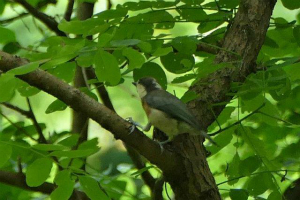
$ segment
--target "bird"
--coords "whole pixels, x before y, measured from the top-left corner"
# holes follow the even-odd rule
[[[154,77],[144,77],[135,82],[132,84],[136,86],[137,92],[141,100],[143,108],[148,118],[148,124],[144,127],[137,123],[135,124],[140,127],[145,131],[149,131],[152,125],[156,128],[163,132],[167,135],[169,139],[165,141],[161,142],[161,145],[172,141],[174,137],[180,134],[187,133],[194,135],[202,135],[214,144],[216,144],[211,138],[201,127],[195,116],[191,113],[186,104],[182,102],[179,98],[164,90]]]

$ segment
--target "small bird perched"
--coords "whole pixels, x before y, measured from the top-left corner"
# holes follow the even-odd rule
[[[149,131],[152,125],[160,130],[166,134],[170,138],[166,141],[162,142],[163,144],[172,140],[174,136],[184,133],[187,133],[195,135],[201,134],[202,135],[214,144],[216,144],[205,131],[201,130],[201,127],[193,114],[189,110],[185,104],[175,96],[162,89],[158,82],[152,77],[146,77],[141,79],[137,82],[132,83],[137,87],[137,91],[142,101],[142,105],[147,115],[149,122],[144,128],[142,127],[144,131]]]

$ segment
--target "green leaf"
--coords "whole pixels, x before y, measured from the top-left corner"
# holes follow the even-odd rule
[[[76,145],[78,141],[79,137],[79,135],[74,133],[70,136],[68,137],[67,137],[59,142],[58,144],[60,144],[68,147],[72,147]]]
[[[10,70],[6,73],[10,73],[14,75],[21,75],[29,73],[35,70],[39,67],[39,63],[41,62],[35,61],[37,62],[32,62],[21,66]]]
[[[145,63],[145,59],[143,55],[137,51],[131,48],[125,48],[122,53],[129,61],[128,69],[142,68],[140,67]]]
[[[248,157],[246,159],[242,160],[240,164],[239,169],[241,175],[249,175],[259,168],[262,163],[258,157],[256,156],[252,156]]]
[[[122,18],[126,16],[127,14],[127,9],[123,9],[119,8],[117,9],[105,10],[99,13],[95,14],[95,17],[96,15],[98,19],[107,20],[118,18]]]
[[[54,183],[55,182],[58,187],[50,194],[51,200],[68,200],[72,194],[74,187],[75,183],[70,178],[70,171],[68,170],[64,170],[59,172],[58,173],[55,177]]]
[[[147,77],[149,76],[155,78],[162,87],[165,88],[167,87],[167,80],[166,75],[162,68],[157,64],[152,62],[147,62],[143,64],[143,66],[139,69],[135,69],[133,72],[133,76],[135,81],[136,81],[143,77]]]
[[[48,158],[42,158],[35,160],[32,164],[28,166],[26,173],[26,181],[27,185],[31,187],[35,187],[39,186],[44,183],[49,176],[50,173],[52,168],[52,160]]]
[[[228,169],[226,173],[226,174],[228,178],[228,180],[231,180],[228,183],[228,185],[232,185],[238,182],[239,180],[240,179],[235,179],[236,178],[240,176],[239,172],[240,158],[238,153],[236,153],[232,160],[228,165]],[[235,180],[233,180],[234,178]]]
[[[120,47],[133,46],[139,44],[141,41],[137,39],[128,39],[124,40],[114,40],[110,42],[111,46],[116,47]]]
[[[218,145],[219,146],[214,145],[207,147],[207,149],[212,155],[215,154],[221,150],[229,144],[233,138],[234,130],[237,128],[233,127],[231,128],[226,130],[222,132],[216,136],[215,135],[213,139]],[[232,166],[236,169],[238,168],[236,167]]]
[[[194,57],[191,55],[187,55],[180,53],[174,53],[172,52],[168,54],[168,55],[160,57],[160,59],[162,63],[166,70],[167,70],[170,72],[177,74],[179,74],[187,72],[191,70],[195,62]],[[189,60],[191,64],[190,66],[187,66],[182,63],[182,60],[186,60],[185,59]]]
[[[26,97],[32,96],[37,94],[41,91],[40,90],[34,87],[29,85],[28,83],[21,81],[20,82],[17,89],[21,96]]]
[[[205,1],[203,0],[180,0],[183,2],[188,5],[199,5],[203,3]]]
[[[5,1],[7,0],[0,0],[0,14],[2,15],[3,12],[5,8],[7,2]]]
[[[98,40],[98,45],[99,47],[103,47],[107,46],[112,39],[113,38],[113,34],[106,33],[102,33],[104,34],[99,35]]]
[[[116,85],[120,82],[121,78],[121,75],[117,60],[116,59],[113,55],[105,51],[101,50],[99,50],[96,54],[94,59],[95,65],[95,72],[97,77],[99,81],[103,82],[107,82],[111,85]]]
[[[103,191],[99,186],[99,183],[94,179],[90,177],[84,176],[79,176],[79,181],[81,185],[83,190],[91,200],[110,200],[110,199]]]
[[[76,63],[74,62],[68,62],[61,64],[52,69],[48,70],[48,72],[61,79],[68,83],[72,82],[74,78],[76,69]]]
[[[232,200],[247,200],[249,195],[247,191],[248,190],[240,189],[230,189],[229,195],[231,199]]]
[[[159,48],[155,50],[156,51],[152,53],[152,55],[157,57],[162,56],[164,56],[168,54],[173,51],[173,48],[172,47],[168,47],[164,48],[160,47]]]
[[[295,26],[293,30],[293,34],[295,38],[298,45],[299,47],[300,45],[300,26]]]
[[[20,49],[21,45],[17,42],[8,42],[10,43],[6,43],[3,47],[2,50],[7,53],[12,54],[16,54],[21,48]]]
[[[81,92],[85,93],[87,95],[97,101],[98,101],[98,99],[97,95],[92,92],[92,90],[90,90],[86,87],[82,87],[80,88],[79,88]]]
[[[208,75],[222,68],[229,67],[234,67],[231,64],[227,63],[223,63],[217,64],[213,62],[214,58],[212,57],[210,58],[208,58],[199,63],[198,62],[195,66],[195,69],[196,67],[198,72],[197,77],[200,78],[206,77]]]
[[[150,43],[148,42],[141,41],[138,45],[137,43],[137,46],[142,52],[149,53],[152,51],[152,47]]]
[[[15,42],[16,40],[15,33],[12,31],[6,28],[0,26],[0,44],[5,44],[11,42]]]
[[[268,196],[267,200],[282,200],[283,198],[282,199],[282,194],[278,191],[274,191]],[[285,198],[287,198],[286,196]]]
[[[297,9],[300,8],[300,1],[294,0],[282,0],[282,2],[283,6],[291,10]]]
[[[14,75],[6,73],[7,74],[2,74],[0,77],[0,102],[4,102],[8,101],[14,96],[16,87],[17,85],[17,80],[14,76]]]
[[[58,28],[62,31],[67,33],[71,33],[81,35],[81,34],[85,36],[85,37],[91,35],[98,33],[101,33],[107,30],[109,26],[109,24],[104,22],[104,20],[96,18],[91,18],[83,21],[79,20],[74,20],[69,22],[65,21],[62,21],[58,26]]]
[[[66,183],[60,185],[52,192],[50,196],[51,200],[69,200],[73,192],[75,183],[71,181],[69,181],[65,182]]]
[[[197,39],[189,37],[176,37],[172,42],[173,47],[179,52],[185,54],[192,54],[196,51],[197,47]]]
[[[62,111],[66,109],[67,107],[67,105],[63,102],[57,99],[58,100],[56,100],[49,105],[45,112],[46,114],[50,114],[50,113],[58,111]]]
[[[183,103],[188,103],[188,102],[193,100],[197,98],[198,97],[200,96],[194,91],[189,90],[185,93],[184,94],[181,98],[181,101],[185,102]]]
[[[96,54],[96,52],[85,52],[80,54],[79,55],[76,59],[75,59],[79,66],[82,67],[89,67],[93,65],[95,56]]]
[[[69,148],[67,147],[62,145],[54,144],[36,144],[38,145],[33,145],[32,148],[43,151],[51,151],[62,150],[66,150]]]
[[[131,24],[139,25],[144,23],[148,24],[155,23],[156,25],[156,29],[169,29],[173,28],[175,24],[175,20],[171,14],[166,11],[162,10],[155,10],[157,11],[152,11],[145,13],[140,14],[136,16],[129,18],[126,23]]]
[[[269,189],[273,189],[274,187],[274,185],[271,176],[272,176],[271,174],[266,172],[267,173],[262,173],[258,175],[256,175],[249,180],[247,187],[247,189],[250,195],[256,196],[262,194]]]
[[[12,149],[11,145],[6,144],[2,144],[0,143],[0,168],[6,164],[6,163],[10,158],[12,154]]]
[[[198,9],[194,8],[190,8],[185,5],[177,7],[177,11],[183,19],[186,19],[187,21],[194,22],[200,22],[206,20],[207,20],[207,15],[205,11],[201,8],[199,7]]]
[[[78,150],[94,149],[98,149],[97,150],[99,149],[98,144],[99,144],[98,139],[99,138],[95,138],[84,142],[79,145]]]
[[[219,0],[219,6],[223,8],[226,8],[231,9],[235,8],[239,5],[240,1],[238,0]]]
[[[44,70],[47,70],[51,68],[65,63],[77,56],[77,54],[75,53],[71,53],[69,54],[63,55],[57,58],[52,59],[44,64],[43,64],[39,67]]]
[[[176,84],[185,82],[190,80],[196,78],[196,75],[194,74],[188,74],[178,77],[174,78],[172,81],[173,84]]]
[[[53,156],[61,158],[62,157],[73,158],[86,157],[91,155],[97,152],[99,150],[98,148],[96,149],[79,150],[62,151],[55,151],[51,153],[50,152],[50,156]]]

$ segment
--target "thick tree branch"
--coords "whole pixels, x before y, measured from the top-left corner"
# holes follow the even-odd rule
[[[42,12],[41,12],[32,6],[27,2],[24,0],[13,0],[23,6],[25,9],[35,17],[44,23],[47,27],[58,35],[61,36],[66,36],[66,34],[58,29],[58,23],[51,17],[47,15]]]
[[[24,174],[0,170],[0,182],[6,184],[21,188],[22,189],[23,189],[36,192],[40,192],[46,194],[51,194],[56,188],[57,187],[53,184],[49,183],[46,182],[41,185],[37,187],[29,187],[26,183],[25,177]],[[88,198],[85,194],[85,193],[75,190],[70,198],[70,199],[75,200],[87,200]]]
[[[102,83],[96,83],[95,85],[97,88],[98,93],[104,105],[111,110],[115,112],[116,112],[111,101],[108,93],[105,87]],[[125,143],[124,144],[128,153],[137,169],[142,169],[146,167],[145,163],[144,162],[139,153],[130,146]],[[156,181],[152,176],[149,171],[146,171],[141,174],[142,179],[144,180],[145,184],[149,186],[149,187],[152,192]],[[92,68],[86,71],[87,73],[88,79],[92,79],[96,78],[96,76],[94,71]]]
[[[133,126],[112,111],[80,91],[57,78],[42,70],[38,69],[33,72],[23,75],[17,76],[17,77],[33,86],[38,88],[54,96],[64,102],[76,111],[81,112],[98,123],[104,128],[113,133],[116,139],[120,139],[132,147],[151,162],[155,164],[163,170],[170,172],[180,172],[180,167],[176,166],[176,159],[171,152],[165,150],[162,152],[159,144],[153,141],[137,129],[135,129],[131,135],[129,129]],[[4,52],[0,51],[0,70],[4,72],[9,71],[9,70],[28,63],[27,60],[13,56]]]

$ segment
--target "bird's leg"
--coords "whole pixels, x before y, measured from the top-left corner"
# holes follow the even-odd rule
[[[163,153],[164,149],[163,145],[164,145],[172,141],[172,138],[168,138],[167,140],[163,141],[159,141],[158,144],[159,144],[161,151],[161,155]]]
[[[146,126],[142,128],[144,132],[145,131],[148,132],[151,128],[152,125],[149,121]]]

